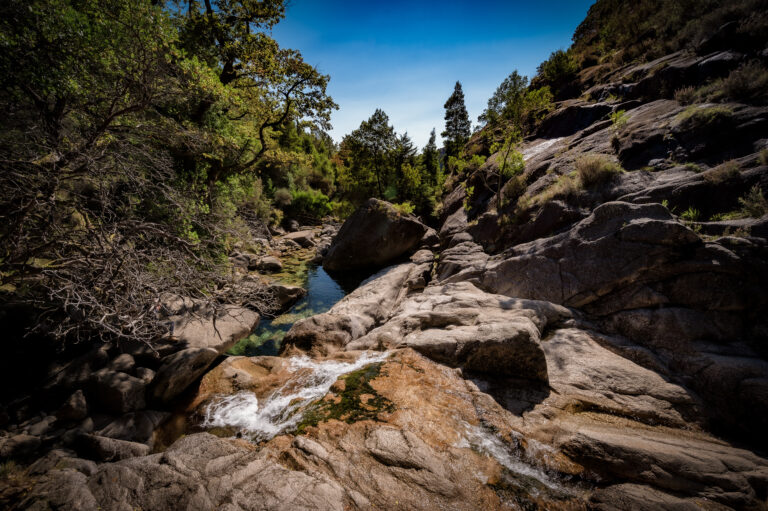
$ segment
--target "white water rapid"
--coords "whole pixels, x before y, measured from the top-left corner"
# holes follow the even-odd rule
[[[370,352],[362,355],[354,362],[329,361],[314,361],[305,356],[291,358],[290,369],[294,374],[285,384],[260,402],[252,392],[241,392],[233,395],[216,397],[205,409],[202,427],[234,427],[255,440],[267,440],[297,425],[303,415],[297,411],[303,407],[323,397],[338,378],[343,375],[357,370],[371,364],[384,361],[390,353],[386,352]]]

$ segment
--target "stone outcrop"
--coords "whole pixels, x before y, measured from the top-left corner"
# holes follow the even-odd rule
[[[258,325],[260,318],[259,314],[247,308],[235,306],[225,306],[216,311],[209,310],[205,305],[194,305],[190,308],[186,308],[168,319],[173,323],[173,337],[179,340],[185,347],[194,348],[212,348],[220,353],[224,353],[240,340],[250,334]]]
[[[196,380],[201,377],[219,355],[217,351],[211,348],[188,348],[165,358],[149,388],[151,399],[158,402],[167,403],[182,393]]]
[[[432,359],[448,365],[462,367],[467,370],[508,377],[547,381],[547,369],[540,338],[549,326],[571,317],[567,309],[545,302],[512,299],[502,296],[485,293],[468,282],[461,283],[433,286],[403,302],[386,323],[347,345],[347,349],[395,348],[410,347]]]
[[[414,217],[399,213],[391,204],[375,199],[369,199],[366,203],[355,211],[345,222],[334,239],[323,260],[323,266],[328,270],[344,270],[385,266],[418,247],[428,228]]]

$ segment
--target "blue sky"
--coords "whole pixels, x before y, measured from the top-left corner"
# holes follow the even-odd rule
[[[444,103],[453,90],[456,79],[462,83],[470,118],[474,123],[498,85],[515,69],[527,76],[534,76],[537,65],[556,49],[569,47],[574,30],[586,14],[594,0],[513,1],[487,0],[463,1],[411,1],[391,0],[383,2],[328,0],[289,0],[286,18],[273,29],[273,36],[283,46],[300,50],[306,61],[332,77],[328,91],[341,108],[333,113],[331,134],[337,142],[380,107],[386,112],[398,133],[407,132],[420,148],[425,144],[433,126],[439,136],[444,126]]]

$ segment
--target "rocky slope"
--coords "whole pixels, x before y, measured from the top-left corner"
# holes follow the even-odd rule
[[[439,234],[375,200],[353,215],[328,248],[330,233],[296,232],[270,244],[276,253],[319,245],[315,261],[336,269],[391,263],[326,313],[298,321],[289,331],[280,357],[219,357],[220,350],[189,335],[188,345],[144,370],[137,355],[91,354],[64,370],[55,387],[84,388],[64,397],[58,416],[34,419],[4,436],[0,449],[32,464],[5,479],[2,497],[16,507],[38,509],[760,509],[768,508],[768,368],[766,291],[768,284],[768,217],[725,220],[717,216],[734,210],[752,189],[768,190],[768,108],[743,103],[681,105],[671,97],[676,89],[726,74],[751,57],[719,46],[701,55],[679,52],[650,63],[623,67],[586,85],[584,98],[563,101],[524,144],[526,190],[515,200],[498,208],[490,188],[498,155],[467,175],[456,176],[445,197]],[[85,383],[95,379],[97,389],[116,389],[102,400],[119,419],[54,438],[50,432],[61,425],[88,421],[85,400],[100,399]],[[577,181],[577,161],[594,153],[626,170],[593,182]],[[196,416],[201,430],[163,444],[171,421]],[[232,255],[246,268],[278,269],[274,261],[242,253]],[[147,402],[161,410],[176,407],[176,419],[161,411],[147,411]],[[623,109],[626,121],[619,126],[609,116]],[[468,147],[485,152],[480,136]]]

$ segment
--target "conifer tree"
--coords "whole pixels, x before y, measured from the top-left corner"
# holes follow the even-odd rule
[[[460,150],[470,137],[471,125],[465,103],[461,83],[457,81],[453,92],[444,105],[445,111],[445,130],[441,134],[444,139],[444,144],[446,152],[446,157],[454,156],[458,156]]]
[[[426,179],[430,185],[434,186],[437,181],[437,176],[439,168],[438,153],[436,143],[436,133],[434,127],[430,134],[429,140],[423,151],[422,156],[423,166]]]

